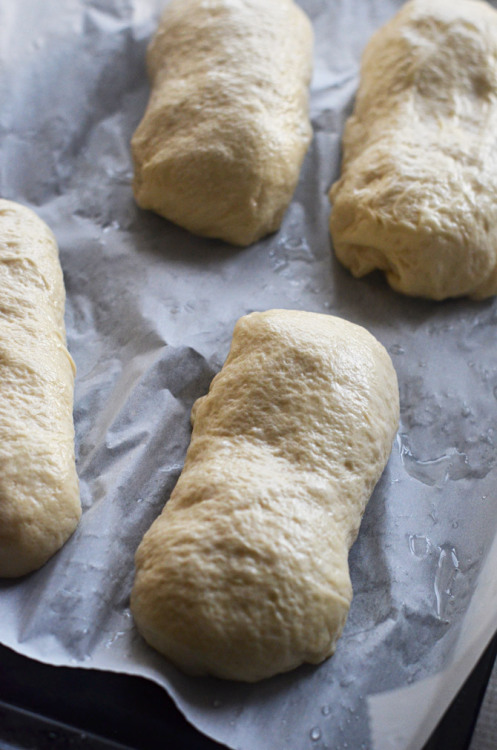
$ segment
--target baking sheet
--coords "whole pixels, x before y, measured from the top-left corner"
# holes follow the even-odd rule
[[[0,0],[0,195],[27,204],[49,223],[58,238],[67,291],[66,321],[69,347],[77,365],[75,408],[77,459],[84,515],[76,534],[44,568],[20,581],[0,581],[0,642],[27,656],[51,663],[142,674],[165,686],[186,716],[202,731],[233,748],[291,748],[420,749],[495,630],[497,609],[495,530],[497,526],[495,448],[497,382],[496,303],[461,300],[438,303],[408,299],[392,292],[379,275],[355,281],[333,258],[328,230],[328,188],[339,173],[341,133],[357,87],[360,55],[369,36],[402,5],[398,0],[301,0],[313,22],[316,38],[311,107],[314,135],[291,206],[278,233],[244,250],[196,237],[136,207],[132,198],[129,141],[149,98],[144,61],[146,46],[164,2],[155,0]],[[166,501],[180,472],[189,439],[189,412],[194,399],[204,394],[227,354],[235,321],[244,313],[276,307],[302,309],[339,315],[367,327],[388,347],[399,377],[402,410],[400,430],[389,463],[370,501],[350,562],[355,595],[346,629],[334,657],[318,667],[305,666],[253,686],[185,677],[145,645],[135,631],[129,609],[134,553],[142,535]]]

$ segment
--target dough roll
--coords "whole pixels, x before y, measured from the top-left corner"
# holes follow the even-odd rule
[[[329,192],[333,204],[330,227],[337,258],[358,277],[377,269],[384,271],[391,286],[404,294],[439,299],[464,295],[481,298],[497,293],[497,49],[497,13],[489,4],[475,0],[410,0],[395,17],[374,35],[363,54],[360,85],[354,111],[344,130],[342,175]]]
[[[10,201],[0,200],[0,577],[20,576],[40,567],[60,548],[75,529],[81,513],[74,454],[73,403],[74,364],[66,348],[64,320],[65,291],[55,238],[45,223],[30,210]]]
[[[399,405],[396,375],[387,352],[366,329],[332,316],[296,311],[275,310],[243,316],[236,325],[230,352],[223,369],[213,380],[208,394],[197,401],[192,412],[193,432],[183,471],[163,512],[143,538],[136,555],[136,576],[131,599],[132,613],[146,641],[188,673],[210,675],[251,682],[291,669],[304,662],[319,663],[333,652],[344,625],[352,597],[347,558],[368,499],[388,459],[398,422]]]
[[[149,47],[147,60],[152,89],[146,112],[132,139],[132,149],[135,167],[134,195],[141,208],[151,209],[196,234],[219,238],[237,245],[247,245],[278,228],[296,187],[302,162],[312,134],[308,113],[308,90],[312,60],[312,28],[303,11],[291,0],[174,0],[166,8],[156,34]]]

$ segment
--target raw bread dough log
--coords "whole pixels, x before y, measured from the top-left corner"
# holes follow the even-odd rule
[[[20,576],[39,567],[62,546],[75,529],[81,513],[74,455],[73,402],[74,366],[65,344],[64,312],[65,292],[55,238],[45,223],[30,210],[10,201],[0,200],[0,576]]]
[[[253,681],[291,669],[304,662],[317,663],[332,654],[345,622],[352,596],[347,560],[349,547],[355,540],[365,505],[387,461],[398,422],[398,392],[395,372],[387,352],[365,329],[335,317],[305,312],[275,310],[241,317],[235,328],[231,350],[222,371],[214,378],[208,395],[196,401],[192,414],[193,432],[183,472],[164,510],[146,534],[136,554],[137,569],[131,607],[138,627],[147,641],[188,673],[207,673],[226,678]]]
[[[166,9],[157,33],[148,50],[148,65],[152,91],[147,111],[132,140],[135,169],[134,191],[137,202],[143,208],[152,209],[196,234],[219,238],[238,245],[247,245],[278,228],[296,186],[301,165],[311,137],[311,128],[308,117],[308,85],[311,73],[312,31],[308,19],[292,0],[174,0]]]
[[[378,268],[384,270],[391,287],[406,294],[440,299],[462,295],[484,298],[497,292],[497,12],[486,3],[475,0],[412,0],[372,38],[364,53],[360,86],[354,111],[345,128],[342,176],[329,193],[333,204],[330,226],[337,258],[358,277]]]

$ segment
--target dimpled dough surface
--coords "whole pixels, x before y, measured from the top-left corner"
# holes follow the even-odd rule
[[[147,641],[187,672],[253,681],[291,669],[304,662],[318,663],[333,653],[346,619],[352,596],[347,560],[349,547],[355,540],[365,505],[387,461],[398,422],[398,392],[395,372],[386,350],[365,329],[335,317],[315,313],[275,310],[241,317],[235,327],[231,349],[225,365],[213,381],[208,394],[196,402],[192,411],[193,431],[184,469],[165,509],[146,534],[136,554],[136,577],[132,594],[132,610],[139,629]]]
[[[309,20],[292,0],[174,0],[166,9],[157,32],[148,49],[148,66],[152,87],[151,97],[144,117],[132,139],[132,148],[135,166],[134,191],[137,202],[142,208],[151,209],[196,234],[220,238],[238,245],[247,245],[278,228],[297,184],[300,168],[312,134],[308,116],[308,86],[311,74],[312,32]]]
[[[346,126],[343,144],[344,153],[342,175],[329,194],[333,204],[330,226],[337,257],[357,277],[376,269],[384,270],[392,287],[407,294],[438,299],[462,295],[484,298],[497,292],[497,12],[486,3],[475,0],[412,0],[370,40],[362,60],[361,81],[353,114]]]
[[[55,238],[47,226],[31,211],[13,202],[0,200],[0,576],[19,576],[38,568],[63,544],[74,530],[80,517],[79,491],[74,459],[73,400],[74,365],[65,345],[64,309],[65,293]]]

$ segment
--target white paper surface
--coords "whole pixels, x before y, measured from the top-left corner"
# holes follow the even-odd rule
[[[186,716],[202,731],[232,747],[244,750],[330,748],[418,750],[490,639],[497,620],[497,597],[493,580],[497,551],[491,548],[497,524],[495,446],[497,380],[496,303],[461,300],[438,303],[408,299],[392,292],[379,275],[356,281],[333,258],[328,230],[328,189],[339,173],[341,132],[357,86],[360,54],[369,36],[402,5],[398,0],[301,0],[316,28],[315,66],[311,102],[314,136],[295,196],[278,233],[244,250],[195,237],[134,205],[129,140],[149,98],[144,61],[146,45],[164,2],[155,0],[0,0],[0,174],[1,196],[27,204],[49,223],[58,238],[67,291],[66,321],[69,347],[78,367],[75,400],[77,459],[84,515],[75,536],[43,569],[19,581],[0,581],[0,642],[26,655],[50,663],[142,674],[165,686]],[[234,324],[243,313],[277,307],[294,308],[336,314],[365,326],[389,349],[400,380],[402,421],[390,462],[371,499],[350,560],[355,596],[347,625],[335,656],[319,667],[308,666],[252,686],[185,677],[145,645],[135,631],[129,609],[134,552],[142,536],[167,499],[181,469],[189,438],[189,412],[194,399],[204,394],[227,354]]]

